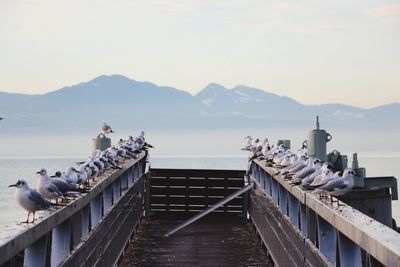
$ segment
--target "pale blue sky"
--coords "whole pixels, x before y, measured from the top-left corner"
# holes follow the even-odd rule
[[[102,74],[121,74],[137,80],[176,87],[194,94],[211,82],[217,82],[229,87],[244,84],[291,97],[304,104],[316,104],[337,102],[365,107],[371,107],[393,102],[400,102],[400,1],[337,0],[333,1],[310,0],[306,1],[226,0],[149,0],[145,1],[117,0],[56,1],[52,0],[0,0],[0,91],[31,93],[43,93],[91,79]]]

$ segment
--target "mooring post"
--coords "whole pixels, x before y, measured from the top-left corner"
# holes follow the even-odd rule
[[[105,150],[110,147],[111,147],[111,139],[107,137],[103,134],[102,133],[97,136],[97,137],[93,139],[93,150],[101,150],[101,151]]]

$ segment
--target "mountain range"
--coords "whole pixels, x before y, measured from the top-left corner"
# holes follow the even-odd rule
[[[104,121],[109,123],[115,128],[122,129],[143,128],[160,129],[177,128],[181,129],[190,128],[227,128],[250,127],[296,127],[310,123],[315,120],[315,116],[319,115],[324,124],[333,127],[348,127],[366,129],[387,127],[389,129],[400,127],[394,123],[400,117],[400,102],[369,109],[340,104],[304,105],[288,97],[274,94],[262,90],[241,85],[228,89],[216,83],[211,83],[195,95],[170,87],[158,86],[148,82],[141,82],[119,75],[102,75],[90,81],[67,87],[45,94],[35,95],[17,94],[0,92],[0,116],[7,118],[0,122],[0,130],[5,133],[30,132],[74,132],[79,131],[86,132],[98,127]]]

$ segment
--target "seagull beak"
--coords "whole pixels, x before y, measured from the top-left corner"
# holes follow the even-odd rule
[[[42,173],[38,171],[37,173],[36,171],[36,174],[40,174]]]
[[[13,185],[9,185],[8,187],[16,187],[17,184],[11,184]]]

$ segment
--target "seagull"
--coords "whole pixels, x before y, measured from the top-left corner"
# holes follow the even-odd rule
[[[21,223],[29,223],[29,217],[32,212],[33,214],[33,218],[31,223],[34,223],[35,219],[35,211],[50,209],[51,207],[50,202],[45,199],[41,194],[34,190],[29,187],[26,181],[21,179],[15,184],[9,185],[9,187],[16,187],[17,189],[15,196],[16,200],[21,207],[28,211],[28,215],[27,220]]]
[[[354,177],[356,174],[354,170],[352,169],[346,169],[344,172],[342,177],[340,178],[329,181],[324,187],[324,191],[330,195],[335,196],[340,196],[346,194],[353,188],[354,184]]]
[[[110,133],[114,133],[114,132],[110,126],[106,123],[104,122],[102,126],[101,130],[104,135],[106,135]]]
[[[47,175],[47,171],[42,168],[37,173],[39,176],[39,180],[37,186],[39,192],[46,198],[50,200],[55,198],[57,203],[58,198],[63,198],[64,194],[72,192],[75,193],[79,192],[80,193],[86,193],[87,191],[83,189],[79,188],[77,184],[71,184],[64,180],[60,178],[51,178]]]
[[[0,121],[4,119],[3,117],[0,117]]]
[[[303,179],[312,174],[320,169],[321,169],[321,160],[320,160],[317,158],[315,158],[310,164],[299,171],[292,177],[292,183],[295,184],[300,184]]]

